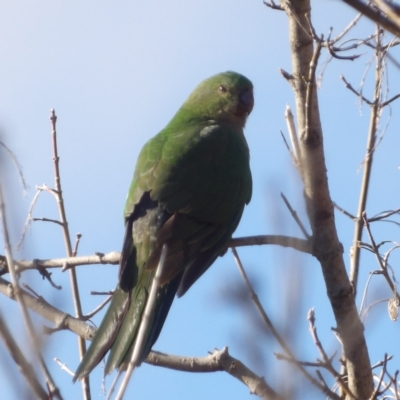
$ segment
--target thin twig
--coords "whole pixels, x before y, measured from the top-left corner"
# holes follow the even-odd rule
[[[38,198],[42,191],[38,190],[35,195],[30,205],[29,212],[22,231],[21,237],[16,247],[18,252],[23,242],[24,239],[31,220],[32,220],[34,208],[38,199]]]
[[[363,226],[363,213],[365,212],[369,190],[369,186],[372,168],[376,135],[378,129],[380,116],[380,108],[379,101],[382,91],[382,61],[381,63],[382,56],[379,49],[376,52],[376,67],[375,86],[374,99],[372,103],[371,109],[370,124],[367,142],[367,146],[362,184],[360,192],[360,196],[353,242],[354,242],[351,260],[350,280],[353,285],[355,296],[357,291],[358,279],[360,260],[360,247],[356,245],[362,240]],[[381,41],[381,35],[378,27],[377,36],[377,44],[379,48]]]
[[[13,151],[2,141],[0,141],[0,145],[3,147],[10,157],[13,162],[18,173],[24,190],[25,195],[28,189],[28,185],[22,170],[22,167]]]
[[[383,362],[385,361],[382,360],[372,366],[371,368],[372,370],[383,366]],[[392,359],[393,359],[393,355],[389,355],[391,356],[387,356],[386,360],[388,361]]]
[[[53,398],[57,398],[62,399],[60,392],[53,379],[40,352],[40,349],[32,321],[27,309],[23,298],[21,294],[21,289],[19,285],[17,275],[14,267],[8,227],[7,222],[5,205],[1,182],[0,185],[0,214],[1,226],[5,243],[5,249],[9,272],[11,277],[14,294],[20,307],[21,311],[30,339],[31,345],[47,383],[48,387]]]
[[[285,113],[285,117],[287,124],[288,129],[290,138],[292,145],[292,149],[293,153],[292,156],[294,163],[299,170],[301,167],[300,149],[299,144],[299,139],[297,133],[295,124],[293,114],[289,105],[287,103]]]
[[[263,0],[263,4],[268,7],[272,9],[281,11],[284,9],[278,4],[277,4],[272,0],[268,3],[267,1]]]
[[[114,293],[114,291],[91,291],[90,294],[93,295],[107,295],[112,296]]]
[[[280,132],[286,148],[288,151],[291,157],[294,164],[296,165],[296,160],[294,154],[289,145],[284,134],[281,129],[281,131]]]
[[[360,19],[362,15],[360,12],[350,23],[336,38],[331,41],[333,45],[335,43],[336,43],[342,39],[357,23]]]
[[[39,299],[39,298],[43,297],[41,296],[32,288],[27,284],[26,283],[22,283],[22,287],[32,294],[34,296]]]
[[[392,382],[394,387],[392,391],[395,395],[396,396],[396,400],[400,400],[400,392],[397,387],[398,381],[399,370],[397,370],[394,375],[391,379]]]
[[[288,81],[290,82],[290,81],[294,79],[294,76],[288,72],[281,68],[280,67],[279,71],[284,78]]]
[[[373,275],[379,274],[382,272],[378,271],[374,271],[370,272],[367,282],[365,286],[363,294],[359,311],[360,318],[362,319],[362,315],[364,314],[363,308],[364,310],[364,305],[366,301],[366,298],[369,286]]]
[[[311,237],[306,230],[303,224],[300,220],[298,216],[296,211],[292,208],[288,200],[285,195],[281,192],[281,196],[289,210],[292,216],[293,217],[303,233],[307,239],[308,240],[312,239],[311,238]]]
[[[333,50],[336,52],[342,52],[350,50],[359,48],[360,46],[365,45],[371,48],[375,48],[375,46],[370,44],[369,42],[375,38],[376,34],[372,34],[368,37],[363,39],[351,39],[341,44],[337,47],[338,46],[333,46]],[[352,42],[357,41],[358,42],[347,46],[343,46],[347,43]]]
[[[22,374],[31,388],[36,397],[43,400],[48,400],[49,396],[45,389],[42,386],[36,376],[36,372],[32,365],[27,361],[25,357],[18,344],[16,343],[12,334],[9,330],[6,323],[1,314],[0,315],[0,337],[3,341],[9,353],[19,368]]]
[[[308,314],[308,320],[310,324],[310,331],[313,338],[314,342],[322,357],[323,364],[322,365],[335,377],[336,381],[340,387],[350,398],[354,399],[356,398],[349,388],[347,384],[344,382],[343,378],[336,370],[333,366],[331,360],[326,353],[318,336],[317,329],[315,323],[315,313],[314,309],[311,309]]]
[[[320,41],[316,41],[315,49],[311,60],[309,66],[309,73],[308,78],[306,82],[306,92],[305,115],[305,131],[303,141],[307,143],[311,140],[311,125],[313,109],[313,105],[312,101],[314,96],[315,86],[316,78],[315,80],[316,69],[318,64],[318,60],[322,50],[322,46]]]
[[[317,380],[309,374],[305,368],[300,364],[296,362],[296,358],[291,350],[283,338],[276,329],[271,320],[270,320],[250,282],[237,252],[236,248],[233,247],[232,250],[235,260],[240,272],[243,279],[250,293],[251,298],[263,320],[272,333],[286,353],[293,361],[303,374],[317,387],[331,399],[340,400],[339,396],[329,390]]]
[[[100,311],[109,303],[112,298],[112,294],[98,306],[90,313],[89,313],[84,316],[83,315],[83,320],[86,321],[93,317],[96,314]]]
[[[321,382],[327,390],[330,390],[329,387],[326,382],[322,375],[322,373],[318,370],[316,370],[316,373]]]
[[[400,99],[400,94],[398,94],[394,96],[393,97],[386,101],[381,104],[381,107],[384,107],[388,105],[392,102],[398,99],[399,97]]]
[[[334,202],[333,201],[333,206],[342,213],[350,218],[354,221],[357,219],[356,217],[338,205]]]
[[[76,240],[74,249],[72,255],[72,257],[76,257],[78,252],[78,248],[80,243],[80,238],[81,240],[82,235],[81,233],[77,233],[76,236]]]
[[[38,221],[45,222],[49,222],[57,224],[61,226],[63,226],[63,223],[61,221],[44,217],[35,217],[31,220],[35,222]]]
[[[343,75],[340,75],[340,79],[345,83],[346,88],[353,92],[356,96],[360,98],[369,105],[372,106],[373,104],[373,102],[372,102],[362,95],[362,93],[357,91],[345,78]]]
[[[63,370],[67,372],[67,373],[73,377],[74,376],[74,372],[70,370],[66,364],[62,362],[61,361],[61,360],[56,357],[55,359],[54,357],[54,361],[61,367],[61,370]]]
[[[380,213],[373,217],[367,219],[369,223],[382,220],[383,219],[387,218],[395,214],[399,214],[400,212],[400,207],[399,209],[387,211],[384,211]]]
[[[308,361],[294,360],[291,358],[281,353],[277,352],[273,353],[278,360],[283,360],[290,363],[295,364],[299,363],[300,364],[304,366],[311,367],[320,368],[325,366],[320,362],[322,361],[312,362]]]
[[[382,303],[386,303],[391,299],[385,298],[387,299],[381,299],[374,302],[367,307],[363,310],[363,315],[362,313],[361,317],[364,322],[370,310],[378,304]]]
[[[53,195],[57,201],[57,196],[58,194],[56,189],[51,188],[44,183],[42,186],[37,185],[36,188],[39,191],[44,191],[49,193]]]
[[[50,119],[52,128],[53,150],[53,157],[55,176],[55,194],[57,201],[59,210],[60,218],[62,224],[67,256],[72,257],[73,253],[68,225],[62,192],[61,178],[59,164],[59,158],[57,144],[57,132],[56,127],[57,117],[54,109],[52,109]],[[70,277],[75,311],[77,319],[83,317],[76,272],[74,268],[70,268]],[[85,377],[81,380],[82,384],[83,396],[85,400],[90,400],[91,398],[89,378]],[[78,336],[79,351],[80,359],[82,359],[86,351],[86,345],[85,340]]]
[[[399,300],[400,298],[400,297],[397,291],[396,286],[393,282],[383,261],[379,253],[379,250],[376,244],[369,225],[366,214],[367,213],[363,212],[362,216],[368,235],[369,236],[372,248],[376,256],[379,265],[381,269],[382,274],[385,278],[390,288]]]
[[[381,372],[378,383],[375,388],[373,394],[371,395],[371,399],[373,399],[377,398],[378,394],[383,394],[381,393],[380,392],[380,388],[383,382],[383,379],[386,372],[386,369],[388,360],[388,356],[385,352],[383,363],[383,364]]]
[[[353,61],[358,58],[361,57],[362,54],[355,54],[348,56],[341,56],[338,54],[337,53],[332,45],[328,42],[326,46],[329,52],[332,57],[341,60],[348,60]]]

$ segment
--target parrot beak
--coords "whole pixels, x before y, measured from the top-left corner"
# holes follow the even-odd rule
[[[236,114],[240,116],[244,116],[246,117],[250,114],[252,110],[254,105],[254,101],[253,92],[251,88],[246,88],[240,93],[239,98],[239,103]]]

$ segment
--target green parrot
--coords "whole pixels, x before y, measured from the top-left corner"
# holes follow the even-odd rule
[[[84,356],[75,374],[74,382],[88,375],[110,350],[104,373],[109,374],[115,369],[126,369],[132,355],[136,338],[162,250],[165,244],[166,252],[155,302],[146,335],[140,350],[138,366],[146,358],[159,335],[175,296],[181,297],[219,256],[226,252],[227,245],[239,223],[245,206],[250,201],[252,192],[252,179],[249,164],[249,151],[243,129],[254,104],[252,83],[243,75],[229,71],[211,77],[199,84],[165,128],[145,145],[140,154],[128,195],[124,212],[125,222],[125,234],[120,261],[119,282],[107,312],[88,350]]]

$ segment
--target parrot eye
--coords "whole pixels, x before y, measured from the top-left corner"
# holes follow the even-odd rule
[[[220,85],[219,87],[219,91],[223,93],[227,92],[228,90],[227,86],[223,85]]]

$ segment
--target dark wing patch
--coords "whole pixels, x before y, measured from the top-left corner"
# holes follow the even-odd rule
[[[229,228],[224,230],[224,234],[221,236],[222,228],[219,232],[220,236],[218,241],[215,241],[215,236],[210,238],[215,242],[211,247],[209,246],[204,252],[204,250],[195,258],[191,262],[185,269],[177,292],[177,296],[180,297],[184,295],[187,291],[204,272],[211,266],[218,256],[220,256],[224,254],[226,250],[226,246],[231,238],[232,235],[240,221],[243,212],[244,206],[238,210]]]
[[[138,270],[137,259],[140,254],[138,256],[138,251],[137,246],[134,245],[134,234],[137,239],[141,232],[137,232],[140,228],[149,229],[150,226],[147,225],[149,214],[152,212],[151,216],[155,217],[155,229],[157,229],[164,224],[172,215],[160,207],[159,208],[158,202],[151,199],[149,192],[144,192],[140,200],[135,206],[133,212],[126,218],[124,239],[122,248],[119,273],[119,283],[122,290],[127,291],[131,291],[136,284],[137,280]],[[143,239],[149,236],[148,232],[146,231],[142,233]],[[141,219],[143,223],[138,223]]]

